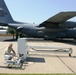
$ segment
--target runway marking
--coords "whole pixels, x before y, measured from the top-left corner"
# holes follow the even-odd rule
[[[55,54],[64,65],[75,74],[75,72],[63,61],[60,57]]]

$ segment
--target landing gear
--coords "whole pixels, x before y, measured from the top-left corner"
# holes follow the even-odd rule
[[[71,57],[71,54],[69,52],[69,57]]]
[[[7,65],[8,68],[12,68],[12,65],[10,64]]]
[[[76,38],[73,39],[76,40]]]
[[[48,38],[44,38],[44,40],[50,40]]]
[[[18,31],[16,29],[16,41],[18,38]]]

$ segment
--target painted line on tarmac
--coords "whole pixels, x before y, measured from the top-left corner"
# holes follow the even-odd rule
[[[63,61],[60,57],[55,54],[59,59],[70,71],[75,74],[75,72]]]

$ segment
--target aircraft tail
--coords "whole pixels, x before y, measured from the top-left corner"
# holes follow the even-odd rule
[[[5,0],[0,0],[0,23],[6,23],[4,24],[10,23],[14,23],[14,21],[6,5],[4,1]]]

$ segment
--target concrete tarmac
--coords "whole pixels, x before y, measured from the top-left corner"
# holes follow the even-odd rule
[[[58,42],[48,41],[30,41],[26,42],[29,44],[27,45],[34,46],[47,46],[45,47],[50,46],[67,47],[71,47],[73,50],[72,57],[68,57],[70,56],[67,54],[63,54],[49,53],[43,54],[45,53],[33,53],[33,52],[28,55],[27,62],[25,65],[24,63],[22,68],[14,68],[16,67],[11,68],[7,68],[5,64],[4,63],[4,51],[7,46],[11,43],[13,43],[13,47],[17,54],[17,49],[18,49],[16,40],[14,43],[14,41],[10,42],[12,41],[7,42],[0,42],[0,73],[6,73],[21,74],[26,74],[30,73],[28,74],[32,73],[30,74],[35,73],[40,74],[44,73],[42,74],[48,73],[46,74],[57,73],[72,73],[72,74],[76,73],[76,45],[72,44]]]

